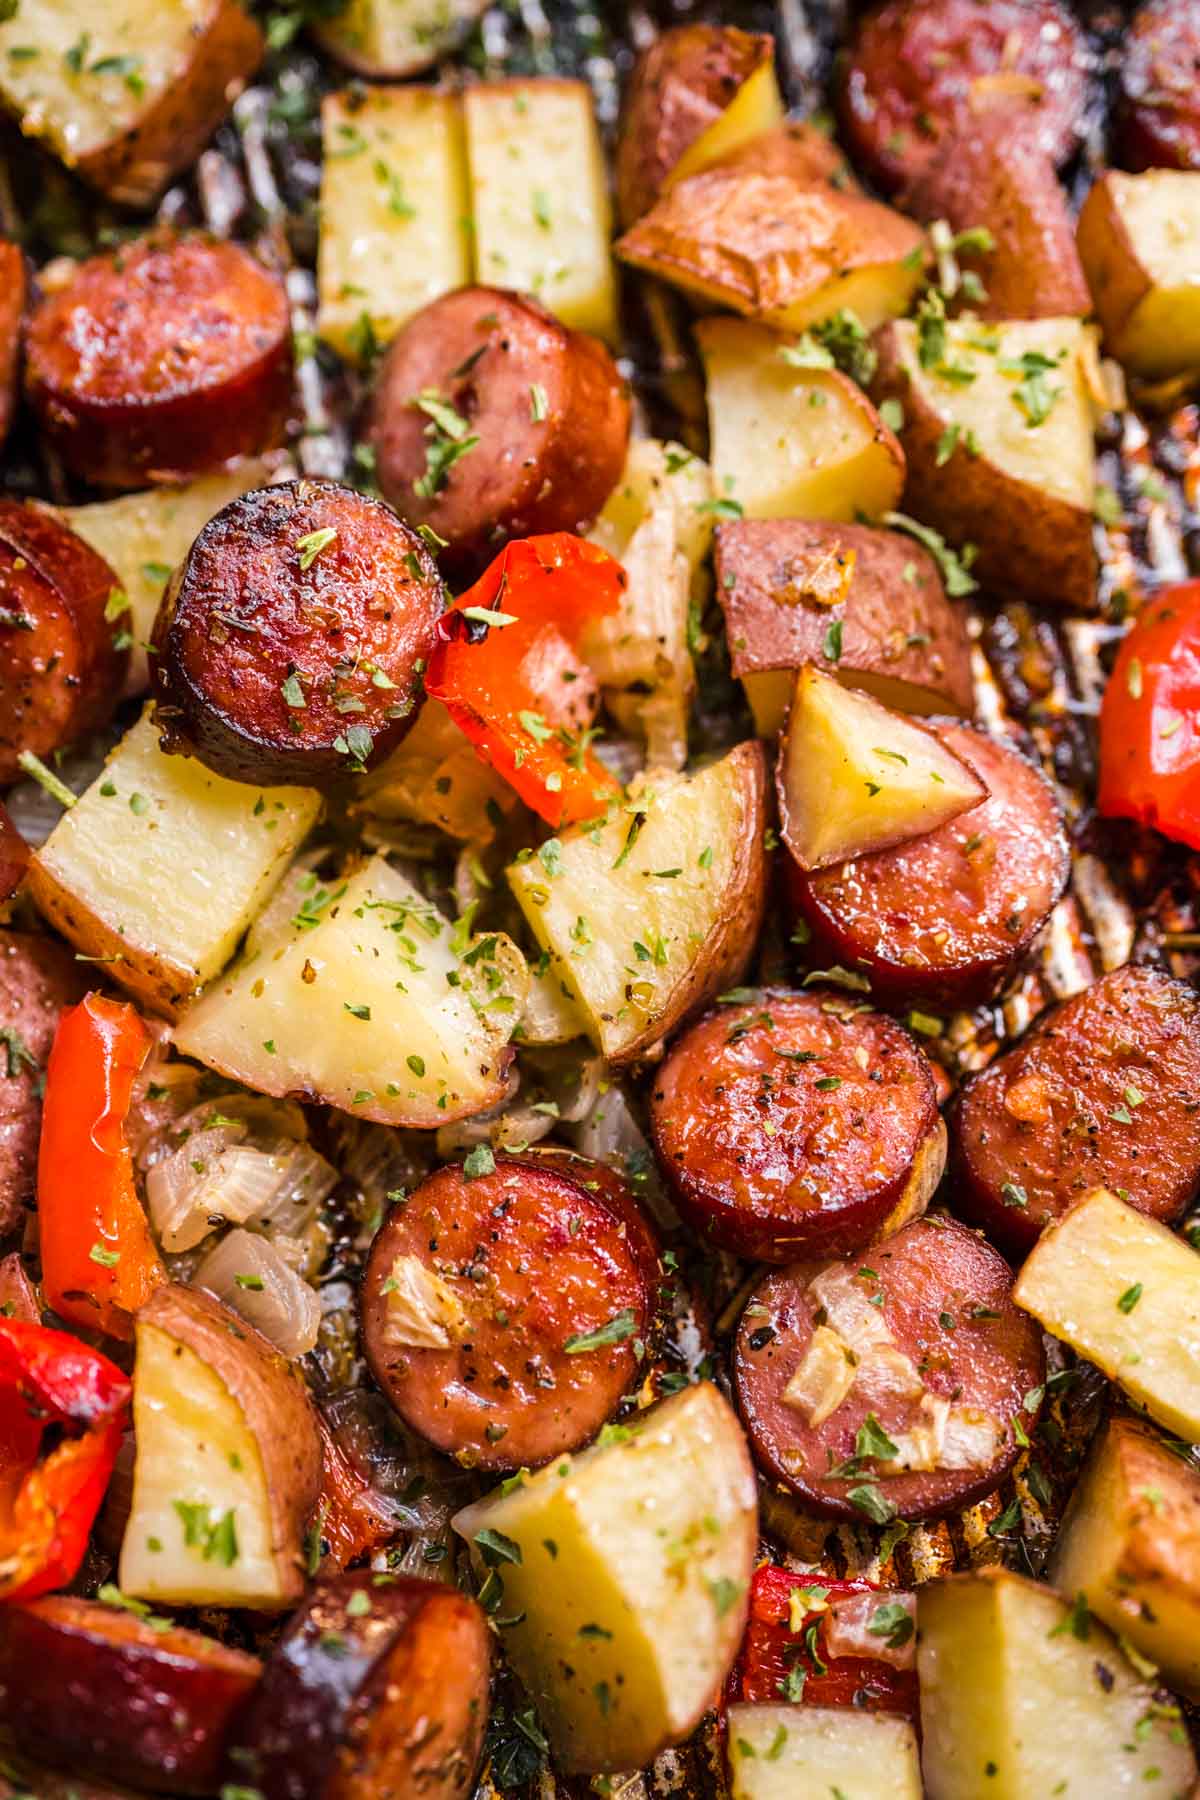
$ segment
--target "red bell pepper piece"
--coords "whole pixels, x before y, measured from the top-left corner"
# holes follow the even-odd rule
[[[882,1605],[889,1592],[863,1579],[828,1581],[816,1575],[799,1574],[775,1565],[761,1565],[755,1572],[751,1587],[749,1618],[745,1637],[727,1688],[728,1701],[777,1704],[790,1699],[820,1706],[856,1706],[917,1718],[918,1698],[916,1671],[898,1669],[883,1659],[854,1656],[829,1657],[824,1643],[829,1605],[854,1593],[879,1592]],[[797,1602],[797,1630],[791,1630],[793,1590],[809,1590],[826,1601],[825,1609]]]
[[[587,625],[618,610],[626,576],[619,563],[602,549],[568,533],[559,533],[513,541],[492,563],[476,584],[458,599],[441,621],[441,641],[432,656],[425,680],[426,693],[445,704],[456,724],[530,808],[555,827],[596,816],[620,794],[619,784],[589,750],[587,735],[571,728],[580,715],[579,700],[594,684],[577,648]],[[491,614],[510,623],[488,622]]]
[[[26,1600],[68,1584],[80,1566],[93,1522],[105,1493],[126,1425],[131,1388],[128,1378],[105,1356],[66,1333],[24,1321],[0,1318],[0,1601]],[[58,1441],[43,1455],[43,1438],[54,1427]]]
[[[1193,848],[1200,848],[1200,581],[1190,581],[1168,590],[1143,610],[1121,645],[1101,709],[1099,809],[1103,816],[1131,818]]]
[[[398,1534],[398,1525],[374,1504],[372,1490],[339,1443],[323,1416],[318,1415],[323,1450],[322,1487],[311,1529],[320,1547],[321,1568],[324,1573],[345,1569],[351,1562],[393,1540]],[[310,1571],[315,1573],[316,1558],[311,1558]]]
[[[48,1063],[38,1167],[38,1214],[44,1294],[48,1305],[71,1324],[130,1339],[133,1314],[166,1276],[135,1189],[132,1159],[124,1131],[135,1078],[150,1047],[150,1034],[132,1006],[91,993],[61,1017]]]

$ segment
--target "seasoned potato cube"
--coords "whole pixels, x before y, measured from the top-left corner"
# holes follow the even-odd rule
[[[32,857],[28,889],[47,920],[81,951],[105,961],[109,976],[155,1010],[172,1017],[191,994],[225,967],[250,923],[264,906],[320,811],[320,795],[306,788],[264,788],[228,781],[192,758],[164,754],[149,713],[119,743],[100,774]]]
[[[437,297],[471,281],[465,147],[460,101],[455,95],[420,87],[382,88],[326,95],[321,107],[323,154],[318,247],[318,334],[349,360],[361,361],[373,344],[385,344],[414,313]]]
[[[345,880],[293,888],[295,911],[274,908],[248,940],[245,957],[186,1013],[175,1035],[179,1050],[260,1092],[280,1097],[298,1092],[381,1123],[432,1128],[478,1112],[504,1097],[510,1053],[506,1046],[524,1003],[528,975],[524,959],[508,938],[494,933],[477,941],[459,933],[408,880],[377,855]]]
[[[1108,351],[1134,373],[1154,379],[1185,372],[1200,366],[1200,172],[1154,169],[1134,175],[1108,170],[1088,193],[1078,220],[1077,243]]]
[[[695,330],[707,374],[712,466],[716,493],[737,502],[749,518],[800,517],[850,521],[859,517],[876,518],[899,505],[906,467],[899,443],[860,388],[840,371],[791,366],[785,359],[786,341],[758,324],[726,318],[702,320]]]
[[[1014,1300],[1051,1332],[1105,1372],[1167,1429],[1190,1443],[1200,1441],[1200,1271],[1195,1252],[1165,1226],[1142,1215],[1106,1190],[1094,1190],[1046,1230],[1025,1262],[1014,1289]]]
[[[758,744],[744,744],[691,778],[651,771],[628,805],[603,821],[564,831],[554,856],[539,854],[511,864],[506,877],[537,940],[550,957],[549,974],[558,977],[582,1012],[588,1033],[610,1061],[629,1061],[665,1035],[683,1016],[738,980],[752,951],[763,909],[765,881],[762,751]]]
[[[757,1492],[745,1439],[730,1406],[710,1383],[691,1386],[620,1428],[612,1440],[564,1458],[462,1510],[452,1521],[481,1569],[498,1560],[489,1550],[499,1537],[517,1547],[496,1570],[503,1584],[506,1650],[534,1702],[562,1769],[589,1773],[637,1768],[692,1730],[727,1672],[742,1636],[757,1540]]]
[[[317,18],[310,27],[317,42],[350,68],[369,77],[399,79],[431,66],[452,48],[465,30],[486,8],[487,0],[351,0],[329,18]]]
[[[1158,1667],[1171,1685],[1193,1696],[1200,1695],[1200,1473],[1165,1444],[1155,1429],[1140,1420],[1120,1415],[1110,1421],[1094,1446],[1075,1490],[1057,1542],[1050,1573],[1055,1585],[1066,1594],[1083,1593],[1090,1610]]]
[[[734,1704],[728,1708],[728,1752],[734,1800],[808,1800],[809,1796],[841,1795],[844,1800],[922,1800],[922,1787],[916,1734],[905,1719],[849,1707],[823,1707],[815,1705]]]
[[[468,88],[464,98],[478,282],[532,293],[567,326],[616,342],[618,332],[615,275],[610,250],[611,220],[608,181],[590,90],[584,82],[546,78],[487,82]]]
[[[1135,1794],[1187,1795],[1197,1767],[1178,1715],[1156,1703],[1153,1687],[1139,1678],[1108,1631],[1078,1602],[1070,1606],[1049,1588],[998,1567],[932,1581],[918,1590],[918,1649],[925,1791],[930,1800],[1036,1800],[1061,1795],[1100,1800]]]
[[[264,49],[262,34],[238,0],[174,0],[165,8],[154,0],[129,0],[97,6],[94,0],[25,0],[6,10],[0,30],[0,98],[27,135],[38,138],[89,183],[123,205],[149,206],[176,172],[187,168],[225,115],[237,90],[256,71]]]

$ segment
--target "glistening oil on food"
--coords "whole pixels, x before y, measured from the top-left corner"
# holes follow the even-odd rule
[[[897,0],[599,4],[573,0],[4,0],[0,7],[0,953],[0,1800],[1051,1800],[1200,1793],[1200,0]]]

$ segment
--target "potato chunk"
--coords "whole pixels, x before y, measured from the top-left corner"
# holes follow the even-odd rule
[[[1134,175],[1108,170],[1091,189],[1078,218],[1077,243],[1109,352],[1134,373],[1154,380],[1189,371],[1200,365],[1200,171],[1152,170]]]
[[[164,754],[149,712],[117,745],[100,775],[59,822],[30,864],[28,889],[45,918],[81,951],[105,960],[109,976],[155,1010],[174,1017],[185,1000],[226,966],[248,926],[266,903],[321,809],[320,795],[303,787],[262,788],[226,780],[192,758]]]
[[[558,976],[584,1017],[589,1034],[610,1061],[630,1061],[671,1030],[682,1017],[738,979],[752,951],[763,909],[765,882],[762,751],[748,742],[691,778],[651,771],[626,807],[601,822],[565,831],[553,856],[541,853],[510,865],[506,878],[533,932],[550,958],[549,974]]]
[[[467,284],[471,277],[465,142],[459,97],[422,87],[379,87],[326,95],[321,110],[323,153],[318,250],[318,333],[349,361],[363,362],[374,345],[387,343],[415,312],[448,291]]]
[[[925,1789],[930,1800],[1032,1800],[1059,1794],[1102,1800],[1133,1794],[1185,1795],[1196,1778],[1196,1766],[1182,1723],[1155,1702],[1154,1688],[1139,1678],[1107,1630],[1080,1604],[1071,1607],[1052,1590],[997,1566],[932,1582],[918,1589],[918,1649]]]
[[[261,1092],[279,1097],[299,1093],[386,1124],[433,1128],[480,1111],[503,1097],[510,1053],[506,1045],[524,1004],[527,966],[510,939],[496,933],[478,940],[460,935],[408,880],[377,855],[343,881],[288,885],[285,908],[274,908],[248,940],[245,957],[188,1010],[175,1035],[180,1051]]]
[[[399,79],[429,67],[454,48],[458,39],[486,8],[487,0],[351,0],[329,18],[316,18],[310,28],[318,43],[354,71],[373,78]]]
[[[496,1561],[504,1592],[505,1648],[538,1710],[561,1768],[586,1773],[640,1768],[664,1747],[687,1736],[713,1698],[741,1642],[757,1540],[757,1492],[745,1439],[733,1412],[712,1384],[691,1386],[620,1428],[612,1440],[553,1462],[506,1493],[500,1489],[456,1515],[453,1527],[469,1542],[477,1569]],[[516,1548],[501,1560],[490,1550],[494,1532]]]
[[[1112,1418],[1091,1451],[1056,1544],[1050,1575],[1063,1593],[1083,1593],[1092,1612],[1162,1670],[1171,1685],[1193,1696],[1200,1695],[1200,1473],[1167,1447],[1154,1428],[1130,1416]]]
[[[262,34],[238,0],[175,0],[167,8],[151,0],[130,0],[98,6],[91,0],[25,0],[7,11],[0,29],[0,97],[26,135],[38,138],[89,183],[123,205],[148,207],[176,172],[188,168],[227,111],[237,91],[258,67],[264,49]]]
[[[1080,1355],[1098,1366],[1161,1424],[1189,1443],[1200,1441],[1200,1276],[1195,1252],[1165,1226],[1141,1214],[1104,1189],[1094,1190],[1044,1232],[1020,1272],[1013,1299]]]
[[[807,1800],[807,1796],[841,1795],[844,1800],[921,1800],[922,1790],[917,1740],[911,1725],[904,1719],[849,1707],[823,1707],[815,1705],[734,1704],[728,1708],[728,1752],[734,1800]]]
[[[611,214],[607,174],[589,87],[582,81],[547,79],[482,82],[467,89],[464,100],[478,282],[532,293],[567,326],[618,341],[616,281],[610,252]]]
[[[786,341],[758,324],[726,318],[701,320],[695,331],[707,373],[712,468],[717,494],[735,500],[748,518],[821,518],[842,521],[877,518],[899,505],[906,465],[899,443],[860,388],[840,371],[791,366],[785,359]]]
[[[780,747],[777,782],[783,837],[800,868],[813,870],[886,848],[934,830],[982,802],[988,792],[977,776],[930,732],[865,694],[845,688],[834,678],[808,665],[797,676],[787,728]]]

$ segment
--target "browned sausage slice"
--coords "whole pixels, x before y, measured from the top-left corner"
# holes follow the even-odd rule
[[[1091,987],[1045,1013],[1020,1043],[971,1079],[961,1091],[951,1119],[958,1184],[955,1197],[999,1242],[1018,1254],[1029,1250],[1043,1229],[1092,1187],[1106,1186],[1142,1213],[1169,1223],[1178,1218],[1200,1187],[1200,999],[1192,987],[1156,968],[1127,965],[1104,976]]]
[[[362,1571],[318,1582],[280,1640],[232,1754],[241,1779],[272,1800],[459,1800],[471,1791],[487,1717],[490,1652],[488,1627],[477,1603],[444,1584]]]
[[[28,294],[28,285],[24,254],[19,245],[0,239],[0,445],[6,439],[18,403],[21,335]]]
[[[0,1609],[0,1716],[22,1746],[42,1757],[144,1787],[187,1795],[213,1794],[220,1783],[227,1741],[262,1673],[258,1658],[161,1619],[153,1624],[129,1611],[66,1595],[55,1595]]]
[[[58,519],[30,504],[0,498],[0,782],[11,782],[19,774],[19,753],[28,750],[42,758],[99,726],[110,716],[120,697],[128,655],[128,633],[121,634],[124,620],[105,617],[121,605],[118,578],[104,559]]]
[[[1200,169],[1200,0],[1146,0],[1122,35],[1119,64],[1121,91],[1121,143],[1125,165],[1138,171],[1154,167]]]
[[[69,469],[104,487],[137,487],[153,481],[180,479],[240,455],[256,454],[280,442],[290,402],[292,354],[288,301],[282,283],[239,245],[198,235],[183,237],[161,234],[81,263],[65,286],[44,298],[32,313],[27,339],[26,390],[47,435]]]
[[[494,1171],[469,1178],[459,1164],[441,1168],[392,1212],[374,1243],[364,1279],[362,1310],[366,1356],[389,1401],[412,1428],[468,1466],[502,1469],[539,1465],[590,1440],[609,1418],[638,1370],[638,1347],[651,1323],[658,1266],[655,1240],[621,1179],[604,1166],[581,1157],[553,1154],[496,1159]]]
[[[1045,1372],[1040,1329],[1011,1302],[1012,1273],[1003,1259],[982,1237],[948,1218],[917,1219],[886,1243],[845,1262],[804,1262],[770,1275],[748,1303],[738,1330],[734,1363],[735,1396],[761,1468],[822,1514],[884,1523],[890,1517],[913,1519],[953,1511],[997,1487],[1019,1452],[1013,1419],[1031,1429]]]
[[[62,1010],[80,1001],[88,986],[72,953],[54,939],[30,933],[0,931],[0,1237],[11,1231],[34,1194],[41,1119],[41,1094],[46,1063]]]
[[[975,116],[998,110],[1006,115],[1012,137],[1027,140],[1056,163],[1064,161],[1079,140],[1090,65],[1083,37],[1070,12],[1055,0],[900,0],[888,0],[862,20],[848,57],[838,95],[840,123],[854,158],[886,189],[900,189],[919,175],[945,133],[970,130]]]
[[[246,782],[318,784],[343,777],[389,753],[413,722],[443,603],[443,590],[433,560],[419,537],[382,504],[336,484],[300,481],[253,490],[230,503],[204,527],[167,591],[155,628],[154,676],[165,747],[190,750],[218,772]]]
[[[908,1033],[882,1014],[863,1009],[843,992],[815,989],[802,993],[767,990],[737,1005],[717,1007],[676,1041],[655,1079],[649,1108],[658,1158],[684,1218],[701,1237],[748,1258],[785,1262],[800,1256],[846,1254],[894,1231],[924,1209],[943,1172],[946,1141],[930,1064]]]
[[[811,952],[821,967],[836,963],[869,976],[873,996],[884,1001],[955,1007],[977,1004],[993,996],[1041,929],[1062,892],[1069,874],[1069,851],[1059,802],[1043,775],[1018,752],[963,724],[939,721],[934,728],[947,747],[975,770],[990,792],[985,801],[938,830],[895,847],[806,876],[788,859],[789,889],[812,934]]]
[[[14,824],[6,806],[0,803],[0,902],[9,899],[16,891],[24,877],[30,858],[30,848]]]
[[[429,527],[449,543],[445,566],[466,570],[487,559],[505,538],[586,528],[621,477],[629,433],[629,399],[612,359],[599,340],[567,329],[533,300],[507,291],[476,286],[445,295],[420,311],[396,336],[380,367],[368,425],[380,487],[387,500],[411,523]]]

